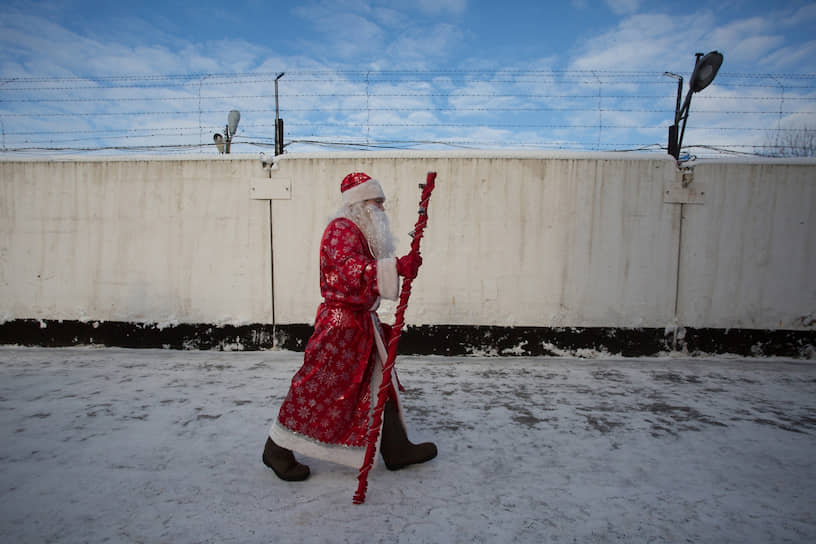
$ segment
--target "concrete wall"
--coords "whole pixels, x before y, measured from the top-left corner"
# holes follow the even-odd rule
[[[256,168],[254,161],[168,161],[0,162],[0,319],[30,318],[41,319],[106,320],[170,323],[180,322],[209,323],[265,321],[271,314],[268,203],[249,199],[247,181]]]
[[[408,323],[546,326],[664,326],[673,319],[679,206],[663,205],[663,183],[674,179],[674,166],[670,160],[575,158],[550,159],[457,157],[437,158],[297,158],[282,160],[273,176],[293,179],[293,200],[273,201],[276,301],[276,321],[283,323],[310,322],[320,297],[317,282],[317,255],[320,231],[338,204],[339,180],[349,171],[362,170],[381,181],[388,196],[386,207],[391,213],[400,253],[408,250],[419,196],[418,185],[430,170],[438,173],[437,186],[431,198],[429,225],[422,243],[424,262],[421,275],[416,279],[407,316]]]
[[[226,324],[267,323],[310,324],[319,299],[317,250],[322,229],[339,204],[339,182],[349,171],[364,171],[382,181],[401,253],[407,250],[419,195],[418,185],[429,170],[438,172],[423,249],[424,263],[406,317],[410,324],[631,328],[672,326],[816,330],[816,163],[700,162],[693,171],[698,204],[666,202],[667,188],[677,183],[678,169],[666,155],[485,153],[285,155],[270,172],[255,158],[54,161],[40,160],[0,162],[0,321],[25,319]],[[255,199],[266,191],[276,195],[273,200]]]
[[[678,310],[679,320],[687,326],[771,329],[816,329],[816,167],[812,164],[743,164],[709,163],[696,167],[694,184],[705,189],[705,204],[685,206],[681,255]]]

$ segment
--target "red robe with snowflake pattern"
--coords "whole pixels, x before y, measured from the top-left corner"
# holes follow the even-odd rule
[[[318,307],[313,333],[306,346],[303,365],[293,377],[288,394],[270,431],[270,437],[279,445],[310,456],[359,467],[364,457],[370,416],[377,389],[382,381],[382,364],[384,360],[384,345],[375,312],[381,297],[395,299],[398,293],[395,258],[375,260],[362,232],[350,219],[337,218],[328,225],[322,238],[320,252],[320,286],[324,302]]]

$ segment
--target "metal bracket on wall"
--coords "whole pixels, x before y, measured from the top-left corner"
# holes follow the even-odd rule
[[[252,180],[250,190],[250,198],[256,200],[287,200],[292,198],[291,179],[287,177],[280,177],[276,176],[268,178],[256,178]]]
[[[664,187],[664,203],[697,204],[705,204],[705,188],[698,184],[694,184],[694,173],[693,168],[682,168],[677,171],[674,182],[666,183]]]

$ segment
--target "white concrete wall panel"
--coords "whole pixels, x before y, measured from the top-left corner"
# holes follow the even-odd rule
[[[685,206],[685,213],[678,307],[679,322],[692,327],[724,327],[770,329],[812,329],[816,324],[816,189],[816,169],[813,165],[727,164],[709,163],[697,166],[693,183],[705,188],[705,204]]]
[[[411,324],[537,325],[544,326],[664,326],[672,319],[676,254],[673,226],[674,207],[662,205],[663,179],[673,179],[674,165],[668,160],[523,159],[489,158],[412,159],[367,157],[334,159],[283,159],[276,174],[293,179],[293,200],[273,202],[275,252],[276,320],[280,323],[310,322],[319,301],[317,252],[321,229],[339,204],[339,182],[348,172],[362,170],[383,182],[401,255],[408,249],[420,192],[417,186],[430,170],[438,172],[438,184],[431,198],[429,223],[422,245],[424,263],[414,288],[406,319]]]
[[[680,242],[678,324],[692,327],[812,329],[816,324],[816,164],[705,162],[696,165],[694,185],[705,190],[705,204],[687,206],[680,240],[680,205],[664,203],[665,185],[675,180],[676,168],[670,158],[658,155],[591,154],[351,153],[322,155],[284,155],[271,175],[291,180],[291,200],[251,200],[250,187],[267,174],[256,158],[49,161],[31,160],[0,162],[0,320],[27,319],[105,320],[130,322],[240,324],[273,323],[272,262],[274,258],[274,323],[311,323],[319,300],[318,249],[323,227],[340,204],[339,183],[348,172],[365,171],[383,183],[400,256],[408,250],[420,192],[417,186],[431,170],[439,174],[431,201],[429,224],[422,243],[424,261],[405,319],[411,324],[571,327],[664,327],[673,323]],[[386,320],[394,305],[382,311]]]
[[[265,322],[271,318],[270,246],[267,202],[248,200],[250,173],[255,165],[244,161],[122,161],[46,162],[2,163],[0,187],[0,317],[130,321],[159,323],[190,322],[221,323]]]

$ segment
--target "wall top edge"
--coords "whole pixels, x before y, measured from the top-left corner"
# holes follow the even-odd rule
[[[486,150],[470,149],[468,150],[404,150],[293,152],[278,156],[274,160],[321,159],[378,159],[401,158],[499,158],[562,159],[659,160],[672,161],[671,157],[665,153],[641,151],[625,152],[604,152],[553,150]],[[268,161],[274,157],[270,154],[252,153],[233,153],[229,155],[191,153],[185,154],[181,153],[170,155],[153,155],[149,154],[129,155],[82,156],[74,155],[0,155],[0,161],[5,162],[142,162],[165,161],[240,161],[264,159]]]
[[[712,158],[704,159],[698,159],[694,161],[690,161],[686,164],[690,166],[706,164],[775,164],[798,165],[816,165],[816,157],[793,157],[785,158],[763,157],[734,157],[730,158],[722,158],[716,159]]]
[[[674,160],[665,153],[649,152],[602,152],[554,150],[389,150],[385,151],[354,151],[287,153],[278,158],[285,160],[310,159],[349,159],[412,158],[445,159],[449,158],[496,159],[510,158],[529,159],[591,159],[628,160]]]
[[[597,160],[641,160],[674,162],[673,158],[664,152],[644,151],[620,152],[549,150],[387,150],[383,151],[348,151],[287,153],[274,158],[275,162],[279,161],[319,159],[323,160],[412,159],[448,159],[455,158],[478,159]],[[116,155],[94,156],[58,155],[0,155],[0,162],[167,162],[218,161],[241,162],[263,160],[270,161],[274,156],[256,153],[235,153],[230,155],[198,154],[189,154],[167,155]],[[708,164],[777,164],[816,165],[816,158],[731,157],[698,159],[681,163],[685,166]]]

